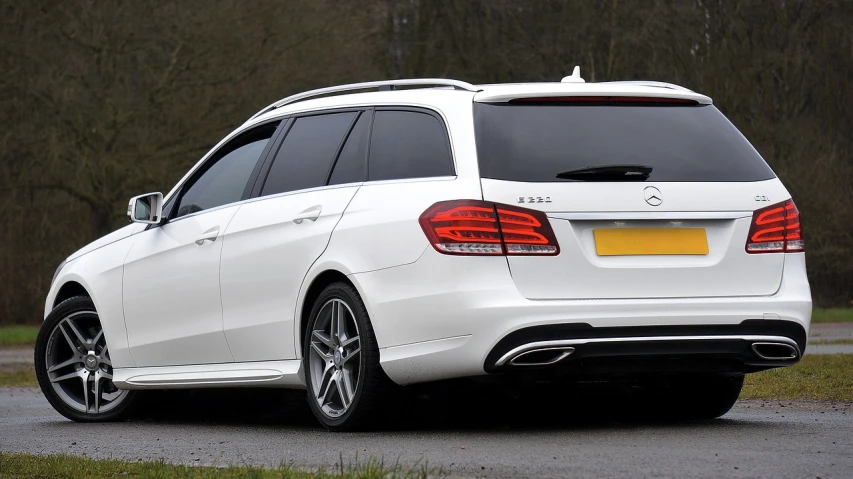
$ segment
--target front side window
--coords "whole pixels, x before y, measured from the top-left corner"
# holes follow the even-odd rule
[[[326,185],[326,179],[336,155],[358,112],[343,112],[302,117],[297,118],[287,134],[276,154],[261,192],[262,196],[322,186]]]
[[[175,217],[179,217],[231,203],[240,201],[250,177],[266,145],[276,129],[279,123],[269,123],[253,129],[241,134],[219,149],[205,164],[192,180],[184,187],[178,203]]]
[[[375,114],[369,154],[368,179],[372,181],[397,179],[451,176],[455,174],[447,136],[442,122],[433,115],[415,111],[377,110]]]

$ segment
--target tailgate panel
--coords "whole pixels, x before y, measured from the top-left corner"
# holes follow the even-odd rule
[[[644,200],[643,191],[650,183],[592,183],[574,182],[552,183],[527,183],[482,179],[484,199],[542,210],[547,213],[561,250],[560,255],[547,257],[509,256],[508,261],[514,282],[521,293],[529,299],[609,299],[759,296],[774,294],[780,288],[785,254],[746,254],[745,245],[753,211],[768,204],[785,200],[790,196],[778,180],[738,183],[653,183],[660,191],[663,202],[655,208]],[[596,234],[606,236],[604,251],[597,247]]]

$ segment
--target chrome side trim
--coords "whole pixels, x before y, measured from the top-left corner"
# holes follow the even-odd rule
[[[494,365],[501,366],[507,363],[511,358],[536,349],[566,347],[570,347],[578,345],[598,343],[637,342],[664,341],[680,342],[684,341],[733,340],[741,340],[751,342],[760,342],[783,343],[792,347],[796,350],[798,358],[801,354],[798,345],[790,338],[779,336],[747,335],[708,335],[704,336],[662,336],[640,337],[598,338],[571,339],[534,342],[519,346],[504,354]]]
[[[271,387],[304,388],[304,382],[301,376],[301,360],[279,360],[254,362],[176,366],[164,366],[121,368],[114,369],[114,384],[120,389],[165,389],[207,387],[237,387],[260,386]]]
[[[550,218],[570,220],[645,220],[700,219],[734,219],[751,217],[754,212],[750,211],[698,212],[653,212],[597,212],[593,213],[587,212],[568,213],[554,212],[556,213],[546,212],[546,215]]]

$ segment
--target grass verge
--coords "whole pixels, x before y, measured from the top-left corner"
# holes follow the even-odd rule
[[[217,478],[264,479],[268,478],[297,479],[353,479],[424,478],[444,475],[439,471],[431,471],[426,468],[411,470],[397,466],[387,467],[376,461],[354,466],[342,466],[335,472],[311,472],[284,466],[273,468],[268,468],[245,466],[234,466],[223,468],[175,465],[152,461],[136,462],[117,460],[98,460],[65,456],[38,456],[26,454],[16,454],[0,453],[0,476],[7,478],[29,479],[63,477],[84,477],[89,479],[123,477],[166,478],[190,478],[194,479]]]
[[[6,368],[0,369],[0,387],[38,387],[37,379],[31,365],[22,365],[22,368]]]
[[[0,328],[0,347],[9,346],[30,346],[34,345],[39,330],[39,326],[5,326]]]
[[[807,355],[795,366],[770,370],[748,375],[740,398],[783,399],[803,399],[853,401],[853,355],[836,354],[838,355]]]
[[[853,308],[814,308],[812,316],[812,322],[817,323],[851,322],[853,322]]]

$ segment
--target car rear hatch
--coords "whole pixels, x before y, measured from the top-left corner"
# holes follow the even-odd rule
[[[678,298],[771,295],[779,289],[785,254],[748,254],[745,248],[754,211],[791,197],[755,149],[723,115],[702,95],[666,91],[664,97],[639,94],[556,94],[523,98],[478,94],[473,104],[483,200],[545,211],[561,248],[557,256],[507,256],[514,283],[525,297],[532,299]]]

